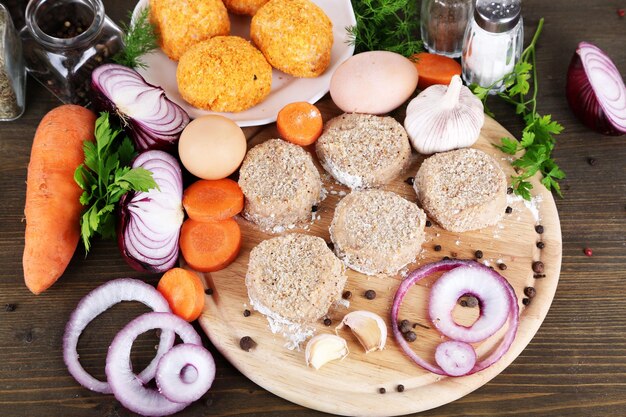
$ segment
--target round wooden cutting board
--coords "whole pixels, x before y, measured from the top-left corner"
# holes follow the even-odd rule
[[[434,408],[453,401],[480,387],[496,376],[518,356],[537,332],[548,311],[557,287],[562,255],[561,234],[558,215],[552,195],[541,185],[538,178],[532,178],[533,194],[538,201],[535,210],[531,210],[519,199],[509,196],[512,213],[505,215],[498,225],[478,231],[459,233],[446,232],[435,224],[426,228],[427,239],[416,261],[408,270],[446,256],[473,260],[476,249],[485,253],[481,261],[498,269],[498,264],[506,263],[506,269],[500,271],[514,287],[520,308],[520,324],[515,340],[507,354],[491,367],[474,375],[455,378],[443,377],[427,372],[410,361],[395,344],[390,328],[385,350],[366,354],[348,329],[339,332],[348,342],[350,353],[344,360],[331,362],[317,371],[305,365],[304,350],[287,350],[284,336],[271,333],[266,317],[250,308],[245,285],[245,278],[250,250],[260,242],[273,236],[261,232],[244,219],[237,219],[242,228],[243,246],[236,262],[219,272],[204,275],[207,286],[213,289],[212,295],[206,297],[206,306],[199,322],[212,342],[227,359],[247,377],[262,387],[283,398],[306,407],[335,414],[366,416],[388,416],[408,414]],[[389,323],[391,304],[396,290],[403,277],[368,277],[348,269],[348,281],[345,289],[353,292],[349,307],[337,306],[328,314],[334,324],[327,328],[322,322],[314,324],[317,333],[330,333],[348,311],[369,310],[378,313]],[[335,205],[349,189],[336,183],[327,175],[322,175],[329,196],[319,205],[319,219],[300,232],[317,235],[329,241],[328,227],[332,219]],[[428,288],[434,280],[419,282],[408,294],[400,313],[400,318],[432,327],[427,317]],[[494,120],[487,118],[476,147],[495,157],[509,176],[514,173],[506,156],[491,145],[504,136],[513,137]],[[412,345],[417,352],[433,362],[434,348],[442,339],[435,329],[416,326],[417,339]],[[396,192],[411,201],[416,201],[415,192],[404,180],[414,175],[423,159],[414,153],[412,165],[406,173],[384,188]],[[506,326],[498,334],[475,346],[480,358],[497,346]],[[454,313],[456,320],[469,324],[477,315],[478,309],[458,307]],[[274,124],[256,132],[250,147],[277,135]],[[239,347],[239,340],[246,335],[252,337],[259,345],[247,353]],[[524,287],[534,286],[538,294],[527,307],[522,304]],[[545,277],[535,278],[530,265],[540,259],[545,265]],[[376,290],[377,298],[368,301],[362,294],[369,289]],[[544,227],[544,234],[538,234],[534,228],[538,223]],[[244,317],[243,312],[247,308],[253,311],[249,317]],[[405,392],[396,392],[399,384],[405,385]],[[535,245],[540,240],[546,247],[541,250]],[[441,245],[441,251],[434,251],[435,245]],[[383,386],[386,390],[385,395],[378,392]],[[337,113],[336,108],[323,113]]]

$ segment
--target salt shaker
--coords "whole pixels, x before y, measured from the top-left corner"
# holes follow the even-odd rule
[[[22,47],[21,42],[13,25],[10,14],[4,6],[0,3],[0,121],[10,121],[19,118],[23,113],[25,106],[25,92],[26,72],[22,54]]]
[[[454,58],[461,56],[463,38],[473,7],[473,0],[422,0],[421,12],[420,16],[421,22],[421,35],[426,49],[430,52]]]
[[[464,36],[462,58],[463,79],[469,84],[476,84],[486,88],[491,88],[490,94],[495,94],[506,88],[501,80],[504,76],[512,72],[521,55],[523,46],[523,22],[521,14],[521,0],[477,0],[473,15],[468,25]]]

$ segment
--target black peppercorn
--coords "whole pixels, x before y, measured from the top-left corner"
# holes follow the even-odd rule
[[[442,248],[441,245],[435,245],[434,248],[435,251],[441,251]]]
[[[426,220],[425,226],[428,227],[432,227],[432,222],[430,220]]]
[[[498,266],[499,269],[502,270],[506,270],[508,268],[506,264],[504,263],[499,263]]]
[[[477,250],[475,253],[475,257],[478,259],[482,259],[484,255],[482,251],[481,250]]]
[[[409,321],[407,320],[403,320],[400,322],[399,329],[403,334],[408,332],[411,331],[411,326]]]
[[[400,392],[404,392],[405,388],[404,385],[400,384],[397,387],[397,391]]]
[[[523,298],[522,303],[523,305],[528,306],[530,303],[530,299],[528,298]]]
[[[329,326],[332,324],[332,320],[328,317],[323,320],[323,324],[328,327]]]
[[[7,303],[9,304],[5,304],[5,311],[7,312],[11,312],[15,311],[16,307],[16,305],[11,303]]]
[[[312,212],[314,213],[318,211],[318,207],[317,205],[313,205],[311,209]]]
[[[213,293],[213,289],[211,288],[206,288],[208,289],[204,289],[206,290],[204,291],[206,295],[212,295]]]
[[[596,165],[596,161],[597,162],[595,158],[590,157],[590,158],[587,159],[588,164],[591,166],[592,166]]]
[[[535,229],[536,233],[541,234],[545,233],[544,232],[544,227],[542,225],[538,225],[534,227],[536,228]]]
[[[524,294],[530,298],[534,298],[536,295],[536,289],[533,287],[526,287],[524,290]]]
[[[415,332],[411,331],[404,333],[404,338],[409,342],[413,342],[416,340],[417,336]]]
[[[511,214],[513,210],[512,207],[508,206],[507,206],[505,210],[506,215],[507,214]]]
[[[364,294],[365,298],[369,299],[367,300],[372,300],[376,298],[376,293],[375,291],[370,289],[371,290],[367,290]]]
[[[342,298],[347,300],[351,298],[352,296],[352,295],[351,291],[345,291],[344,293],[343,291]]]
[[[252,338],[248,336],[245,336],[240,339],[240,348],[247,352],[251,350],[249,349],[254,349],[257,345],[257,344]]]
[[[409,177],[405,180],[405,184],[406,183],[409,185],[413,186],[414,184],[414,177]]]
[[[545,247],[545,243],[541,241],[540,241],[536,243],[537,248],[542,249],[546,248]]]
[[[466,301],[466,306],[472,308],[476,307],[479,303],[477,298],[471,295],[467,297],[465,301]]]
[[[460,300],[459,304],[461,305],[459,306],[466,307],[467,307],[467,301],[465,299],[461,299],[463,300]]]
[[[513,189],[512,187],[508,187],[507,190],[507,194],[509,194],[509,195],[513,193]]]
[[[384,394],[386,393],[386,389],[384,387],[380,387],[382,388],[379,388],[379,392],[380,394]]]
[[[544,266],[543,262],[539,261],[536,261],[532,263],[532,270],[536,273],[540,274],[544,272]]]
[[[251,314],[250,310],[246,309],[243,312],[243,316],[245,317],[249,317]]]

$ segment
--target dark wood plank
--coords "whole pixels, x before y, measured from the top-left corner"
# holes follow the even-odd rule
[[[624,137],[604,137],[588,130],[577,121],[568,108],[564,94],[567,66],[577,43],[582,40],[592,41],[607,51],[624,74],[626,70],[626,20],[617,16],[616,10],[626,4],[613,0],[586,2],[526,0],[524,4],[525,28],[530,36],[540,16],[547,18],[538,51],[538,70],[540,75],[539,112],[552,115],[567,128],[559,138],[555,156],[568,175],[564,182],[565,199],[557,201],[562,224],[564,248],[561,281],[551,311],[539,332],[519,358],[499,376],[482,388],[460,400],[420,415],[427,416],[499,416],[503,415],[572,416],[620,416],[626,414],[626,315],[624,311],[626,292],[626,144]],[[49,291],[37,298],[27,291],[22,282],[23,216],[26,170],[34,130],[44,113],[59,103],[35,81],[29,78],[27,111],[19,121],[0,124],[0,253],[3,259],[0,274],[0,416],[132,416],[112,397],[92,393],[80,387],[67,372],[62,360],[61,342],[65,322],[78,300],[90,290],[112,278],[124,276],[140,277],[155,285],[157,278],[134,273],[127,267],[112,242],[98,242],[86,261],[80,248],[62,279]],[[297,406],[268,393],[245,378],[214,351],[218,367],[218,376],[212,391],[178,415],[185,416],[227,415],[258,416],[312,416],[321,414]],[[135,305],[121,305],[109,311],[88,328],[79,346],[83,362],[88,370],[101,377],[108,344],[118,329],[132,317],[145,310]],[[509,107],[497,102],[492,106],[499,122],[517,135],[523,126]],[[137,366],[147,363],[154,350],[155,336],[149,335],[139,340],[133,351]],[[124,20],[134,0],[104,0],[107,12],[115,21]],[[17,304],[15,312],[4,312],[5,303]],[[594,249],[593,258],[582,254],[585,246]],[[595,167],[586,163],[588,156],[597,159]],[[247,129],[250,136],[257,130]]]

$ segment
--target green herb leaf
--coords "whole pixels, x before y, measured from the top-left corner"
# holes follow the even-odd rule
[[[424,50],[419,33],[420,27],[418,2],[414,0],[352,0],[356,21],[356,26],[346,27],[349,39],[349,43],[355,45],[355,53],[374,50],[384,50],[398,53],[407,57]]]
[[[520,60],[515,66],[513,71],[495,82],[489,87],[470,86],[472,92],[485,104],[485,112],[493,117],[486,105],[489,91],[501,82],[505,87],[504,91],[496,95],[507,103],[514,105],[516,114],[521,115],[526,125],[522,133],[522,137],[519,143],[509,138],[502,138],[501,145],[495,147],[506,153],[514,156],[518,151],[525,150],[522,156],[512,161],[512,165],[516,168],[517,175],[512,177],[512,185],[516,194],[528,200],[531,198],[532,184],[526,180],[540,171],[543,176],[542,183],[548,190],[553,190],[562,197],[558,181],[565,178],[565,174],[551,157],[556,143],[555,135],[561,134],[564,127],[552,119],[550,115],[541,115],[536,111],[537,103],[537,87],[535,57],[536,44],[543,27],[544,19],[542,18],[530,44],[523,52]]]
[[[150,21],[150,9],[146,6],[139,14],[132,25],[121,24],[124,34],[122,37],[124,48],[112,58],[116,63],[133,68],[146,68],[146,64],[141,59],[142,56],[158,48],[156,28]],[[132,20],[132,12],[129,16],[129,20]]]
[[[136,152],[128,138],[124,137],[121,141],[117,140],[122,131],[111,128],[108,113],[101,113],[95,124],[96,143],[88,142],[84,145],[85,163],[80,165],[74,172],[74,178],[76,182],[84,191],[80,197],[81,204],[88,207],[81,217],[81,237],[87,253],[91,246],[90,241],[94,236],[98,235],[105,239],[115,237],[115,205],[127,191],[146,191],[153,188],[158,188],[154,180],[151,172],[143,168],[131,169],[128,165]]]

